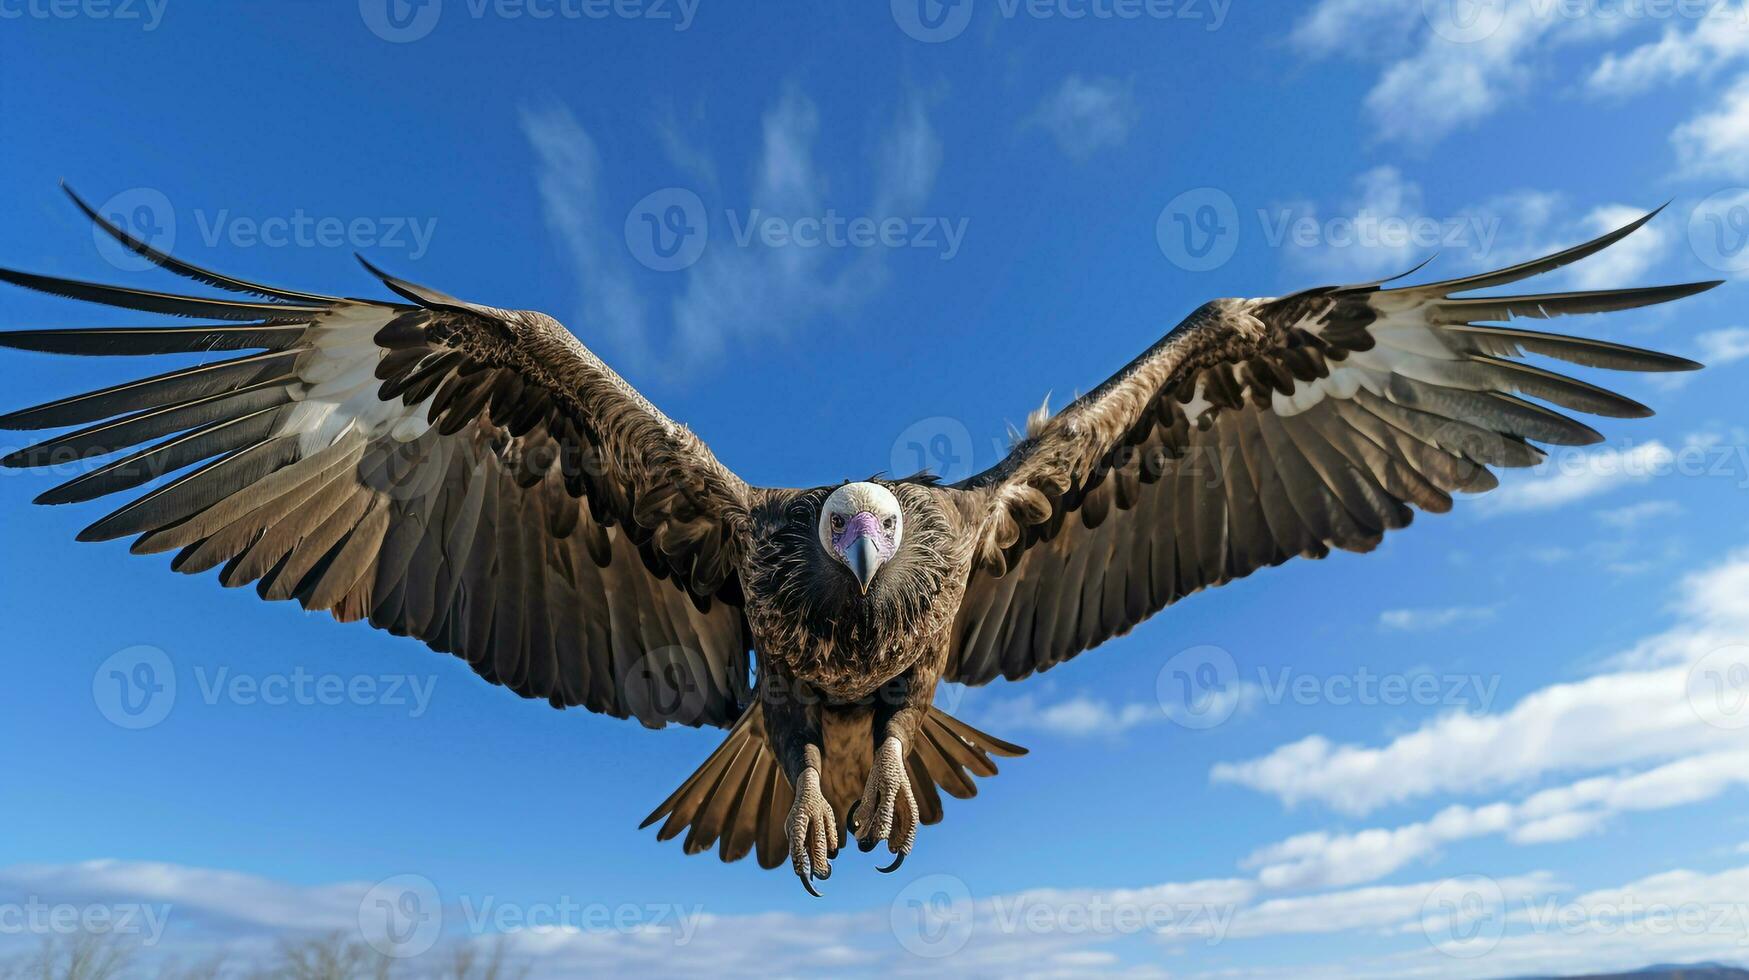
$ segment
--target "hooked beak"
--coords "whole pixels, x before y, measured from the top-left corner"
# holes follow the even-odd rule
[[[874,541],[866,535],[860,535],[850,543],[844,554],[845,560],[857,579],[862,593],[865,595],[873,578],[884,562]]]

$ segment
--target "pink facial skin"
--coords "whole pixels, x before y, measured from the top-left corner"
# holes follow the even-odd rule
[[[890,559],[895,551],[895,547],[888,533],[883,529],[879,520],[871,513],[865,511],[858,513],[849,519],[842,530],[833,532],[832,539],[833,547],[840,556],[844,555],[852,543],[861,537],[866,537],[873,541],[883,562]]]

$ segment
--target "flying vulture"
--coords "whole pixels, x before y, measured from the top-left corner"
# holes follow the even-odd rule
[[[1419,510],[1446,512],[1454,494],[1494,488],[1493,467],[1530,467],[1544,455],[1534,444],[1589,445],[1602,436],[1543,403],[1603,417],[1647,417],[1637,401],[1524,362],[1531,354],[1614,371],[1694,370],[1696,362],[1615,343],[1507,326],[1511,320],[1626,310],[1689,297],[1718,283],[1524,295],[1476,294],[1561,268],[1617,243],[1657,213],[1580,246],[1494,272],[1421,285],[1364,284],[1206,303],[1120,371],[1052,417],[1038,412],[1003,461],[952,486],[924,476],[795,489],[749,486],[547,314],[477,305],[367,267],[400,301],[342,298],[246,282],[175,259],[117,227],[74,196],[86,215],[135,254],[229,296],[165,293],[0,270],[0,280],[60,296],[199,321],[193,325],[14,330],[0,335],[5,348],[75,355],[215,354],[200,364],[9,413],[0,425],[13,430],[77,428],[4,456],[6,467],[46,467],[115,456],[35,498],[44,505],[82,502],[155,484],[79,533],[84,542],[132,537],[135,554],[172,553],[177,572],[218,570],[219,582],[416,638],[523,696],[641,721],[727,728],[727,739],[648,819],[686,850],[791,867],[811,893],[849,833],[865,851],[885,842],[897,865],[942,813],[941,792],[964,799],[1017,748],[934,707],[937,684],[1021,680],[1122,634],[1182,596],[1303,556],[1371,549]]]

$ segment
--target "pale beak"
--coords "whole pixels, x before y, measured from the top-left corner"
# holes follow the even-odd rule
[[[873,578],[884,562],[874,541],[865,535],[856,538],[845,552],[845,561],[857,578],[862,593],[866,594]]]

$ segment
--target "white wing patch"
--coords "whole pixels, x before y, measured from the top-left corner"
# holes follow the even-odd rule
[[[388,321],[389,313],[369,306],[348,306],[324,317],[310,332],[315,348],[299,360],[298,373],[301,384],[294,394],[299,403],[279,429],[281,434],[298,434],[302,451],[308,455],[332,445],[343,436],[355,431],[373,439],[386,435],[400,442],[414,441],[430,429],[431,397],[408,407],[399,398],[383,401],[378,394],[382,383],[375,375],[376,366],[387,353],[375,343],[376,334]]]
[[[1352,352],[1343,361],[1330,361],[1328,377],[1308,382],[1297,381],[1292,395],[1273,392],[1270,406],[1277,415],[1292,416],[1307,411],[1328,397],[1351,399],[1363,388],[1375,396],[1386,397],[1393,375],[1456,388],[1475,388],[1474,383],[1465,383],[1459,370],[1463,356],[1443,341],[1426,316],[1429,306],[1423,304],[1383,316],[1367,327],[1377,344],[1369,350]]]

